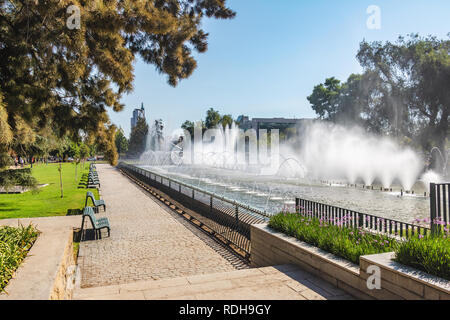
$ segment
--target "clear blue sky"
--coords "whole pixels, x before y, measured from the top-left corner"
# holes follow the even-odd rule
[[[355,57],[361,40],[394,40],[399,36],[414,32],[424,36],[429,34],[444,38],[450,31],[450,1],[446,0],[339,0],[277,0],[228,0],[228,5],[238,13],[233,20],[205,20],[203,27],[210,34],[208,52],[197,56],[198,66],[193,75],[174,88],[168,85],[165,76],[158,73],[153,66],[137,61],[135,67],[135,91],[121,99],[127,107],[120,113],[109,112],[112,122],[121,127],[129,135],[131,112],[143,102],[149,119],[163,118],[169,131],[177,128],[186,120],[193,121],[203,119],[208,108],[212,107],[235,118],[242,113],[253,117],[315,117],[306,98],[312,91],[313,87],[332,75],[344,81],[352,73],[359,73],[361,69]],[[369,16],[366,11],[371,4],[381,8],[381,30],[369,30],[365,24]]]

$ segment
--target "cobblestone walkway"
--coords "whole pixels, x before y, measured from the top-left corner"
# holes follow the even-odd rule
[[[78,262],[81,273],[81,288],[103,286],[127,283],[145,280],[155,280],[232,271],[243,267],[219,252],[213,241],[202,236],[198,230],[194,230],[163,208],[148,195],[111,166],[98,164],[97,168],[101,184],[101,197],[105,200],[107,207],[106,214],[101,210],[99,216],[107,216],[111,226],[111,238],[107,237],[104,231],[102,240],[98,240],[81,242]],[[90,223],[86,224],[90,229]]]

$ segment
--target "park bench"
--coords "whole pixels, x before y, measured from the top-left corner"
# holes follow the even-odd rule
[[[95,172],[95,174],[90,172],[88,175],[88,186],[93,185],[98,185],[100,188],[100,181],[97,174]]]
[[[100,182],[98,179],[94,179],[89,177],[88,179],[88,183],[87,187],[89,188],[90,187],[94,187],[98,186],[99,188],[101,187]]]
[[[99,207],[102,206],[103,206],[104,211],[106,211],[106,205],[104,201],[105,200],[98,199],[100,200],[96,200],[93,193],[89,191],[88,191],[86,195],[85,206],[86,208],[88,204],[88,200],[91,199],[94,206],[94,210],[97,214],[99,211]]]
[[[89,177],[93,179],[97,179],[98,181],[98,175],[96,174],[89,173],[88,176]]]
[[[97,185],[99,189],[101,186],[99,181],[95,181],[89,180],[88,183],[88,188],[97,188]]]
[[[110,235],[110,227],[108,218],[104,217],[98,218],[96,218],[93,207],[85,207],[83,211],[82,224],[81,228],[81,232],[83,232],[85,222],[85,218],[89,218],[91,222],[91,224],[94,230],[96,239],[101,238],[101,229],[107,228],[108,232],[108,238]]]
[[[91,171],[88,175],[88,177],[94,178],[98,179],[98,174],[96,173],[91,173]]]
[[[98,174],[95,167],[95,164],[91,164],[89,170],[88,178],[88,182],[87,186],[88,188],[93,186],[96,187],[96,186],[100,187],[100,181],[98,177]]]

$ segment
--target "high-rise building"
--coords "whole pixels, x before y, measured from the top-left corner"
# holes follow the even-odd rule
[[[131,130],[135,127],[137,123],[139,118],[141,118],[145,119],[145,110],[142,102],[140,109],[134,109],[132,118],[131,119]]]

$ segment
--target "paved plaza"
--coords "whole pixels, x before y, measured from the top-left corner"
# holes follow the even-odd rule
[[[108,217],[111,227],[111,237],[104,231],[101,239],[80,242],[78,261],[80,280],[67,298],[80,299],[145,299],[154,300],[167,299],[206,300],[210,299],[225,300],[291,300],[353,299],[349,295],[294,265],[273,266],[253,269],[208,235],[144,191],[113,167],[98,164],[97,169],[102,183],[100,193],[107,206],[106,213],[101,209],[98,215]],[[68,266],[65,258],[72,256],[72,248],[67,249],[68,240],[73,237],[71,229],[81,227],[81,216],[1,220],[0,225],[35,224],[42,233],[8,287],[9,295],[0,295],[0,299],[46,299],[55,295],[55,275],[65,271]],[[58,279],[62,286],[66,280],[63,272]],[[63,294],[64,287],[58,286],[58,292]],[[91,229],[88,221],[84,227]],[[56,298],[64,298],[62,294]]]
[[[101,194],[107,205],[107,212],[100,211],[99,215],[109,217],[111,228],[110,238],[104,231],[102,239],[81,242],[78,262],[81,273],[81,286],[74,291],[74,299],[300,299],[352,299],[348,295],[314,276],[291,265],[251,269],[244,263],[219,244],[141,189],[110,165],[96,165],[102,183]]]
[[[107,205],[106,214],[100,209],[100,215],[108,217],[111,227],[111,238],[104,232],[101,240],[85,241],[80,244],[80,254],[78,260],[81,272],[81,287],[105,286],[143,280],[154,280],[202,274],[232,271],[244,267],[239,262],[211,239],[204,235],[194,227],[186,226],[186,222],[162,206],[113,167],[99,164],[97,168],[101,183],[101,194]],[[90,229],[90,221],[86,225]]]
[[[75,292],[74,299],[87,300],[208,300],[353,300],[350,296],[322,280],[304,271],[293,265],[283,265],[281,266],[247,269],[228,272],[174,278],[155,281],[142,281],[128,284],[82,289]]]

